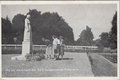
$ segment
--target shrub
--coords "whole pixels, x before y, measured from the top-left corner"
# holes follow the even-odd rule
[[[25,56],[27,61],[40,61],[45,58],[44,54],[42,53],[36,53],[32,54],[28,54]]]

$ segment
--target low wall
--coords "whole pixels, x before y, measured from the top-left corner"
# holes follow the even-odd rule
[[[66,45],[64,48],[66,52],[98,52],[99,51],[97,47],[95,46],[74,46]],[[13,50],[13,53],[17,53],[15,52],[20,53],[21,53],[22,45],[6,44],[2,44],[2,53],[5,54],[9,52],[12,52]],[[35,51],[37,51],[42,52],[40,51],[45,52],[46,46],[47,45],[33,45],[33,50]]]

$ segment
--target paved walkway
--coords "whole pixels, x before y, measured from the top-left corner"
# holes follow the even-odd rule
[[[20,61],[14,61],[8,62],[12,64],[9,65],[10,64],[7,64],[7,62],[5,62],[7,65],[5,65],[4,64],[4,60],[3,63],[4,68],[8,66],[10,67],[8,68],[15,69],[17,70],[18,68],[19,70],[24,68],[25,69],[29,70],[25,72],[24,70],[20,72],[21,71],[11,72],[6,72],[5,70],[4,75],[11,77],[9,76],[15,77],[13,76],[20,77],[87,77],[87,76],[89,77],[94,76],[92,72],[91,66],[87,55],[86,53],[68,53],[66,52],[64,56],[64,59],[62,60],[45,60],[33,62],[31,61],[32,62]],[[16,64],[14,63],[19,63],[19,65],[11,66],[10,65],[12,65],[13,63]],[[3,59],[5,57],[4,55]]]

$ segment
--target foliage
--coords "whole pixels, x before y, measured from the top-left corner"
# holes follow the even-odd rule
[[[101,49],[103,49],[105,47],[110,47],[112,49],[116,49],[117,47],[117,11],[114,15],[111,23],[112,23],[112,27],[110,32],[109,33],[107,32],[102,32],[100,36],[99,35],[100,39],[96,39],[95,41],[95,45],[99,47]]]
[[[33,42],[36,44],[43,44],[42,40],[41,39],[42,37],[46,38],[50,40],[52,40],[52,35],[61,36],[59,35],[63,36],[66,44],[70,44],[73,43],[74,39],[73,32],[72,28],[66,23],[62,17],[61,17],[56,13],[44,12],[46,13],[41,14],[41,12],[36,11],[38,10],[32,9],[34,10],[30,10],[29,13],[31,16],[31,23],[33,35]]]
[[[103,51],[104,47],[101,42],[101,39],[96,39],[95,41],[94,39],[95,46],[97,46],[100,51]]]
[[[16,43],[21,44],[23,39],[21,38],[23,38],[24,28],[24,22],[25,16],[21,14],[17,14],[17,16],[16,14],[12,20],[12,25],[13,29],[14,33],[13,31],[14,35],[13,36],[17,38],[17,39]]]
[[[8,43],[13,43],[13,36],[11,35],[13,35],[12,31],[13,33],[12,26],[12,25],[8,17],[5,18],[7,19],[2,18],[2,44],[6,44],[4,43],[10,44]]]
[[[112,49],[116,49],[117,47],[117,11],[114,15],[111,23],[112,23],[112,27],[110,33],[109,32],[110,38],[110,46]]]
[[[110,54],[112,55],[104,54],[100,54],[103,56],[107,59],[113,63],[117,63],[117,55],[116,55],[112,54],[114,55]]]
[[[28,54],[25,56],[27,61],[42,61],[40,60],[44,59],[45,55],[44,57],[44,54],[37,53],[33,55],[32,54]]]
[[[83,30],[80,35],[80,38],[76,41],[76,45],[87,46],[91,46],[93,43],[93,39],[94,37],[90,27],[86,26],[86,30]]]
[[[59,37],[59,36],[63,36],[65,41],[65,44],[73,44],[74,42],[74,37],[72,28],[68,25],[62,17],[57,14],[59,13],[53,12],[54,13],[46,12],[41,14],[41,12],[36,10],[37,9],[32,9],[34,10],[28,10],[30,11],[26,14],[30,14],[31,16],[30,23],[31,21],[32,33],[33,43],[36,44],[44,44],[42,40],[43,37],[47,39],[52,40],[52,35],[55,35]],[[21,14],[17,14],[17,16],[16,14],[12,20],[13,33],[15,34],[11,35],[16,38],[17,38],[17,39],[16,43],[19,44],[21,44],[23,39],[24,28],[24,24],[25,16]]]
[[[109,33],[105,32],[103,32],[102,34],[101,32],[100,38],[100,42],[103,47],[109,47]]]

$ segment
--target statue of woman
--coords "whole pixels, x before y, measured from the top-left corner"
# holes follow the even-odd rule
[[[30,19],[30,15],[29,14],[26,16],[25,23],[24,36],[23,40],[24,39],[23,41],[31,41],[32,37],[31,28],[30,24],[30,20],[28,19]]]
[[[25,25],[24,32],[24,36],[22,46],[22,55],[24,55],[32,53],[32,32],[30,22],[30,17],[32,17],[28,14],[25,19]]]

